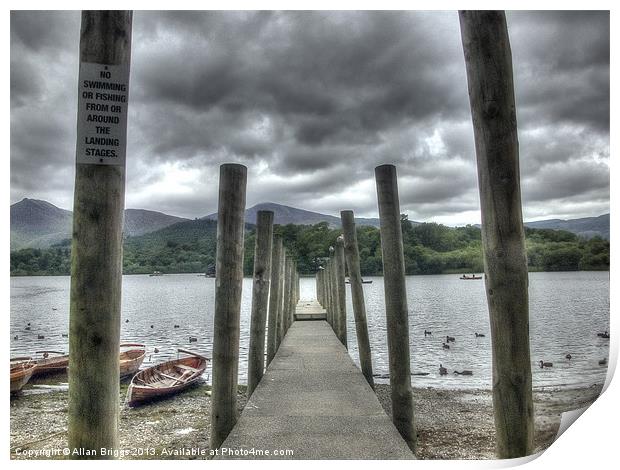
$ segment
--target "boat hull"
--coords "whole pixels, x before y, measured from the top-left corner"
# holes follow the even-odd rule
[[[28,363],[26,364],[18,364],[12,367],[10,373],[10,393],[13,394],[19,392],[23,387],[31,378],[36,367],[36,363]]]
[[[150,401],[171,396],[180,392],[190,387],[199,381],[207,366],[207,359],[199,357],[187,357],[163,363],[143,370],[133,377],[128,389],[126,403],[131,407],[139,406]]]

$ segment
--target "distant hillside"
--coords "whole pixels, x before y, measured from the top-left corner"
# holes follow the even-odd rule
[[[11,250],[26,248],[46,248],[71,238],[72,212],[64,209],[59,208],[46,201],[26,198],[10,206],[11,237],[10,246]],[[136,236],[155,231],[186,219],[157,212],[139,209],[126,209],[125,214],[125,224],[124,231],[127,236]]]
[[[610,240],[610,214],[605,214],[600,216],[566,220],[556,219],[528,222],[525,223],[526,227],[544,229],[565,230],[587,239],[597,236],[607,240]]]
[[[331,228],[337,228],[341,226],[341,221],[339,217],[319,213],[275,203],[266,202],[268,203],[260,203],[250,208],[246,209],[245,221],[252,224],[256,224],[256,215],[259,210],[268,210],[274,212],[274,223],[281,225],[293,224],[298,225],[313,225],[322,222],[327,222]],[[370,226],[379,227],[379,218],[356,218],[356,224],[359,226]],[[217,220],[217,212],[204,217],[204,219]],[[412,223],[417,224],[417,222]]]

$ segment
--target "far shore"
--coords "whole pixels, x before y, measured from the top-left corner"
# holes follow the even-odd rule
[[[415,419],[418,436],[417,458],[422,459],[494,459],[495,442],[491,390],[442,390],[427,388],[414,388]],[[122,407],[120,418],[120,446],[125,452],[124,459],[179,459],[196,458],[189,455],[182,456],[182,449],[199,448],[208,452],[209,444],[211,398],[209,385],[202,384],[174,397],[133,409]],[[40,389],[30,387],[26,393],[11,400],[10,439],[11,459],[27,459],[25,452],[36,453],[45,460],[45,452],[66,447],[67,411],[68,394],[65,387],[56,387],[43,384]],[[543,450],[553,443],[559,427],[562,412],[587,406],[597,399],[603,384],[596,384],[589,387],[534,391],[535,411],[535,452]],[[376,393],[386,413],[391,415],[390,388],[388,384],[376,384]],[[246,402],[246,386],[239,386],[238,409],[242,410]],[[155,455],[140,455],[139,449],[154,448]],[[123,404],[127,385],[122,384],[120,399]]]
[[[484,274],[483,270],[474,272],[465,270],[451,270],[450,272],[422,274],[409,274],[405,276],[437,276],[441,275],[478,274]],[[576,270],[568,271],[545,271],[541,269],[531,268],[527,270],[530,273],[538,272],[559,273],[563,272],[567,273],[578,272],[609,272],[609,269]],[[70,274],[15,274],[11,273],[9,277],[70,277]],[[168,275],[185,274],[189,275],[204,276],[204,273],[198,272],[169,272],[171,273],[162,272],[163,276]],[[123,276],[143,276],[152,274],[152,272],[147,272],[143,273],[123,273]],[[314,278],[316,274],[300,274],[300,277],[309,278]],[[361,277],[383,277],[382,273],[372,275],[364,275]],[[252,278],[252,275],[244,275],[244,278]]]

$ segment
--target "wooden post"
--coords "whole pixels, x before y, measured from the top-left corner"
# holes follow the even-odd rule
[[[219,448],[235,424],[237,417],[236,402],[238,382],[240,315],[243,274],[244,238],[245,225],[244,221],[246,193],[247,167],[237,164],[225,164],[220,166],[219,194],[217,232],[216,277],[212,366],[211,450]]]
[[[338,303],[336,311],[338,312],[338,326],[337,335],[342,344],[347,348],[347,330],[346,299],[345,268],[344,241],[342,236],[339,236],[336,242],[335,256],[336,274],[336,284]]]
[[[286,312],[286,300],[287,278],[287,267],[286,262],[287,256],[287,252],[286,248],[283,248],[281,260],[280,259],[282,274],[281,281],[281,291],[278,300],[279,305],[278,308],[278,314],[276,328],[276,353],[279,348],[283,335],[284,324]]]
[[[118,149],[123,155],[122,161],[103,164],[103,160],[84,162],[82,150],[84,136],[80,134],[81,116],[86,110],[86,101],[81,94],[78,100],[78,138],[76,148],[76,167],[73,214],[69,337],[70,347],[69,368],[68,445],[73,459],[114,458],[109,454],[102,454],[100,449],[118,449],[119,389],[119,357],[122,269],[122,230],[124,217],[126,118],[121,118],[121,124],[115,129],[121,133]],[[82,11],[80,41],[80,77],[97,68],[107,73],[108,67],[116,80],[127,85],[131,55],[132,11]],[[78,455],[88,451],[92,455]]]
[[[497,453],[500,458],[514,458],[532,454],[534,429],[531,366],[530,358],[527,262],[521,203],[518,143],[511,52],[505,16],[503,11],[468,11],[459,13],[475,139],[482,224],[481,230],[485,270],[485,281],[491,328],[493,359],[493,392],[494,414],[497,437]]]
[[[380,227],[384,280],[384,290],[386,309],[386,315],[393,422],[408,445],[414,452],[416,443],[411,385],[410,361],[409,329],[404,258],[396,169],[393,165],[382,165],[375,169],[380,221]]]
[[[265,333],[270,285],[273,230],[273,223],[274,213],[270,211],[258,211],[257,216],[256,241],[254,258],[252,303],[248,367],[248,386],[247,393],[248,399],[262,378],[264,369],[265,343]]]
[[[345,246],[344,246],[346,262],[348,267],[353,306],[356,328],[356,332],[360,362],[361,369],[369,385],[374,389],[374,384],[372,362],[363,289],[360,265],[359,252],[356,234],[356,230],[353,211],[341,211],[341,216]]]
[[[335,287],[334,264],[334,253],[335,251],[333,247],[329,247],[329,259],[328,264],[329,268],[328,281],[329,303],[329,314],[330,324],[333,330],[337,335],[338,322],[337,324],[338,317],[336,313],[336,308],[337,301],[335,293]]]
[[[281,260],[283,248],[282,243],[282,237],[279,235],[275,235],[273,241],[272,264],[270,288],[267,339],[267,367],[271,362],[276,353],[278,305],[278,300],[281,295],[281,279],[282,275],[281,264]]]

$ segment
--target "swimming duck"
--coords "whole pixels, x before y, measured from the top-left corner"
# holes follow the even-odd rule
[[[601,360],[599,360],[598,364],[601,365],[606,365],[607,363],[607,359],[605,358]]]
[[[442,344],[443,349],[450,349],[450,346],[445,343]]]
[[[44,335],[39,335],[41,334],[37,335],[38,340],[39,339],[43,339],[45,338]]]
[[[469,370],[464,370],[460,372],[455,370],[454,373],[455,374],[460,375],[464,375],[469,376],[473,375],[473,371]]]
[[[197,338],[195,337],[190,336],[189,338],[189,342],[191,343],[193,342],[197,342]]]
[[[441,365],[443,364],[440,364],[439,371],[440,375],[447,375],[447,373],[448,373],[446,368]]]
[[[453,342],[455,342],[455,338],[450,336],[446,336],[446,343]]]
[[[127,319],[126,318],[125,323],[129,323],[129,319]]]
[[[475,335],[476,338],[481,337],[485,337],[485,334],[481,334],[476,332]]]
[[[66,337],[64,338],[68,337],[68,334],[62,334],[62,337]]]
[[[29,326],[25,327],[25,329],[26,331],[30,331],[32,329],[30,328],[32,327]]]
[[[598,333],[597,336],[601,338],[609,339],[609,335],[608,331],[603,332],[605,333]]]
[[[175,323],[174,328],[179,328],[179,325],[176,325]]]
[[[154,325],[150,325],[150,328],[153,329],[154,327]]]
[[[154,353],[158,353],[159,351],[159,349],[158,348],[154,348]]]
[[[564,357],[569,360],[573,359],[572,358],[572,355],[570,354],[568,354]]]
[[[539,362],[540,368],[546,368],[553,367],[553,363],[549,362],[545,362],[541,360]]]
[[[432,335],[432,332],[425,329],[424,331],[424,335],[426,336],[428,335]]]
[[[12,338],[15,340],[18,340],[19,339],[18,335],[16,335]]]

